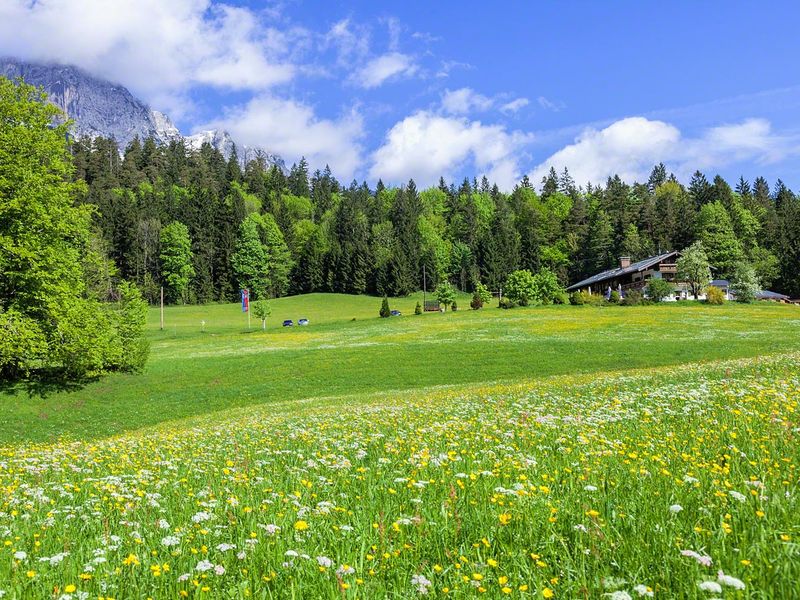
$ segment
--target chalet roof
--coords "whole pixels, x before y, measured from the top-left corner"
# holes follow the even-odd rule
[[[761,290],[756,296],[757,299],[776,300],[787,300],[790,298],[786,295],[782,294],[772,291],[768,290]]]
[[[578,282],[568,287],[567,291],[573,290],[616,278],[628,274],[643,271],[672,257],[677,255],[679,251],[672,251],[666,253],[644,259],[632,264],[625,268],[619,267],[599,273],[591,277]]]
[[[727,288],[731,285],[730,284],[729,280],[723,279],[715,279],[711,281],[709,285],[716,287],[723,288]]]

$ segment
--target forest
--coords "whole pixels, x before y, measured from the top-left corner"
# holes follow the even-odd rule
[[[81,201],[95,206],[95,244],[115,263],[118,276],[136,282],[149,302],[156,302],[163,284],[169,302],[199,303],[237,300],[240,287],[249,287],[257,298],[319,291],[402,296],[427,285],[429,290],[445,279],[467,292],[480,281],[494,291],[516,269],[551,269],[565,285],[615,265],[622,254],[634,260],[702,241],[717,279],[728,277],[740,261],[752,264],[762,285],[793,296],[800,296],[800,199],[779,180],[771,187],[761,176],[750,182],[741,177],[733,189],[720,175],[710,181],[698,170],[686,187],[661,164],[655,166],[647,182],[628,184],[616,176],[597,186],[578,187],[566,169],[561,174],[551,170],[538,187],[525,176],[509,195],[484,178],[462,181],[458,186],[441,179],[436,187],[418,190],[413,180],[400,187],[387,187],[379,180],[374,190],[365,183],[340,184],[329,168],[311,173],[304,158],[287,172],[254,158],[242,168],[236,152],[227,160],[209,144],[192,153],[179,143],[159,147],[152,139],[133,141],[121,154],[112,139],[77,140],[71,145],[78,179],[86,183]]]

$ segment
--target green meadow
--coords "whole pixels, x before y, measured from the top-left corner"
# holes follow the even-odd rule
[[[321,294],[274,299],[265,332],[253,316],[249,328],[238,304],[166,307],[164,331],[160,330],[158,308],[150,309],[148,330],[152,345],[150,360],[142,374],[116,374],[69,389],[12,387],[0,394],[0,445],[61,439],[98,439],[168,421],[246,406],[304,400],[312,405],[340,398],[345,404],[376,392],[424,390],[431,387],[524,381],[555,375],[615,371],[781,353],[800,348],[800,307],[770,304],[709,306],[697,302],[637,307],[548,306],[502,310],[492,307],[469,311],[469,296],[458,296],[459,311],[413,315],[415,305],[423,294],[391,300],[391,308],[403,311],[401,317],[378,319],[379,298]],[[309,318],[310,326],[282,328],[283,319]]]

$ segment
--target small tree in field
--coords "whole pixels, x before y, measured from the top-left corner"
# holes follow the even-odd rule
[[[536,281],[529,270],[518,270],[509,274],[504,287],[507,298],[513,302],[523,306],[527,305],[538,300]]]
[[[661,302],[674,292],[674,285],[665,280],[660,278],[651,279],[648,284],[646,289],[648,298],[655,302]]]
[[[552,304],[564,291],[555,274],[547,268],[543,268],[533,276],[533,280],[535,287],[535,300],[544,304]]]
[[[476,285],[475,292],[480,298],[482,304],[488,304],[492,298],[492,293],[483,283],[479,282]]]
[[[483,305],[483,301],[477,289],[473,294],[473,296],[470,303],[470,307],[474,310],[481,309]]]
[[[755,301],[756,297],[760,290],[760,285],[753,267],[746,263],[739,263],[735,268],[733,277],[730,288],[736,298],[736,302],[750,303]]]
[[[421,315],[423,311],[422,312],[422,307],[420,303],[421,302],[417,302],[415,307],[414,314],[417,315]]]
[[[677,275],[678,280],[688,282],[693,297],[696,299],[702,290],[707,287],[711,280],[711,273],[709,260],[701,242],[696,242],[687,249],[683,251],[682,255],[677,262]]]
[[[381,318],[387,318],[391,316],[391,313],[387,297],[384,297],[382,303],[379,314]]]
[[[271,315],[271,307],[268,301],[264,299],[260,299],[252,304],[254,315],[261,320],[262,324],[262,330],[266,330],[266,322],[267,318]]]
[[[192,263],[193,256],[188,228],[182,223],[177,220],[162,228],[160,236],[162,274],[170,300],[185,303],[189,283],[195,272]]]
[[[438,302],[445,307],[445,311],[455,300],[455,291],[451,284],[447,281],[443,281],[437,286],[436,295]]]

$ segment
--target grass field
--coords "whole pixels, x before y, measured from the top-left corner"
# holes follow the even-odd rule
[[[142,375],[114,375],[74,390],[50,390],[44,398],[17,388],[0,395],[0,443],[101,438],[165,421],[255,404],[305,399],[313,403],[325,398],[469,383],[508,382],[561,374],[598,372],[778,353],[800,348],[800,311],[797,307],[773,304],[710,306],[692,303],[643,307],[586,307],[554,306],[503,311],[495,308],[467,311],[469,297],[458,297],[463,310],[453,313],[412,315],[417,296],[391,301],[405,316],[385,320],[376,317],[381,300],[374,298],[318,294],[275,300],[266,333],[255,320],[248,332],[246,318],[237,305],[167,307],[165,331],[158,331],[158,309],[150,312],[149,333],[153,343],[151,359]],[[309,327],[281,328],[282,319],[310,318]]]
[[[544,307],[503,311],[498,309],[412,316],[416,297],[391,302],[407,316],[378,320],[379,299],[313,295],[276,300],[268,331],[247,330],[246,319],[235,305],[169,308],[164,332],[158,329],[158,310],[150,312],[151,359],[144,374],[109,377],[75,390],[54,390],[43,398],[15,388],[0,396],[0,597],[69,600],[147,598],[397,598],[428,597],[612,598],[798,598],[800,576],[800,310],[793,306],[684,304],[643,307]],[[309,327],[282,328],[279,321],[309,317]]]

